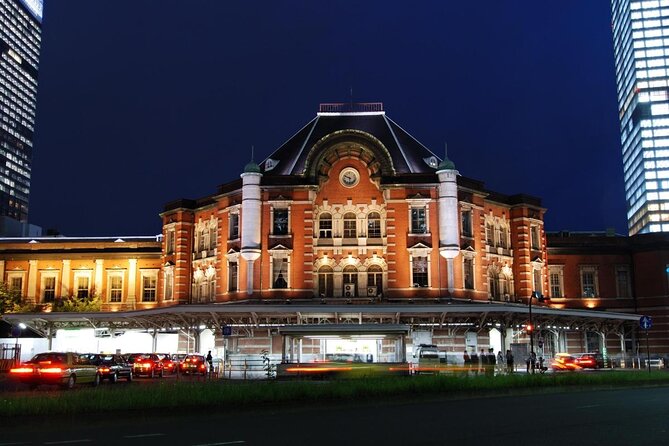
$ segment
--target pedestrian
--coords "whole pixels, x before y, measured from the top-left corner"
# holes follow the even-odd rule
[[[213,373],[213,358],[211,354],[211,351],[208,351],[208,353],[206,357],[206,361],[208,364],[209,372],[212,373]]]
[[[497,356],[497,367],[500,372],[503,372],[505,367],[505,359],[503,353],[499,350]]]
[[[478,373],[477,367],[479,363],[479,359],[475,349],[474,349],[470,357],[470,369],[475,371],[473,372]]]
[[[511,374],[514,370],[514,357],[511,350],[509,348],[506,352],[506,356],[507,372]]]

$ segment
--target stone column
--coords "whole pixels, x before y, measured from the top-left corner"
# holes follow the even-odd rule
[[[34,303],[38,301],[37,290],[37,260],[29,260],[28,283],[28,287],[26,299],[29,302]]]
[[[127,303],[130,308],[135,309],[136,307],[136,287],[137,265],[137,259],[132,258],[128,260],[129,267],[128,270],[128,284]]]
[[[100,297],[101,299],[103,298],[102,293],[103,291],[102,286],[103,282],[104,260],[102,259],[96,259],[95,262],[94,286],[94,295]]]
[[[70,271],[71,273],[70,267],[71,261],[65,258],[62,262],[61,290],[60,297],[65,297],[69,296],[70,280]]]

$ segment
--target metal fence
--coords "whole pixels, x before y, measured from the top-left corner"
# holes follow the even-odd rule
[[[20,362],[21,354],[21,344],[18,343],[14,344],[0,344],[0,372],[5,372],[12,368]]]

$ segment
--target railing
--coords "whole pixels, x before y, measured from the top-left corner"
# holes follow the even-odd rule
[[[259,355],[243,356],[236,357],[231,355],[224,361],[218,364],[214,364],[214,375],[220,378],[231,379],[251,380],[264,379],[268,378],[263,359]],[[271,357],[271,365],[275,367],[281,362],[277,359]]]
[[[374,112],[383,112],[383,103],[379,102],[372,102],[370,103],[323,103],[319,105],[319,113],[351,113]]]
[[[0,371],[7,371],[20,362],[21,354],[21,344],[15,343],[17,344],[0,344]]]

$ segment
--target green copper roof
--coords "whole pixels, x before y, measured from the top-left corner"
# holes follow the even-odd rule
[[[254,162],[252,161],[246,165],[244,169],[244,173],[260,173],[261,171],[260,167]]]
[[[438,166],[436,171],[445,170],[455,170],[455,165],[446,155],[444,158]]]

